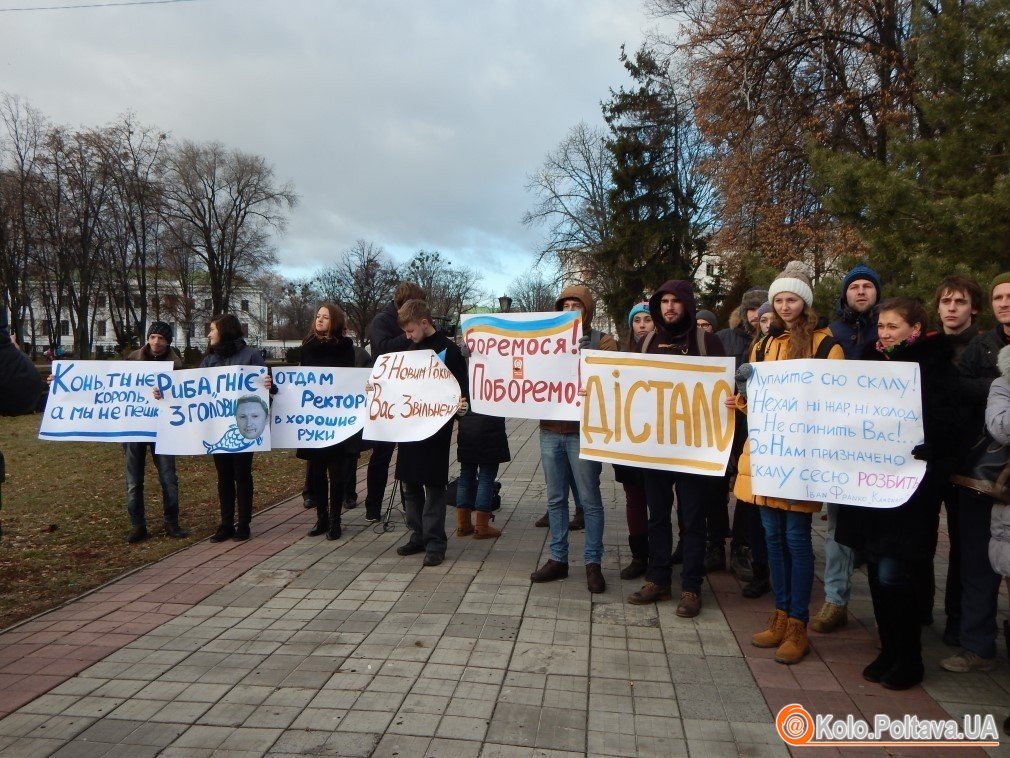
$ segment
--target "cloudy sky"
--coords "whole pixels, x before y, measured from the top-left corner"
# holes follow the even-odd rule
[[[217,141],[266,156],[281,180],[292,180],[301,199],[278,246],[283,273],[300,276],[331,262],[358,237],[379,243],[399,261],[421,248],[437,249],[486,273],[485,287],[497,293],[532,264],[542,232],[523,228],[520,217],[533,203],[524,179],[577,121],[600,123],[599,102],[626,80],[618,57],[622,42],[634,50],[655,22],[645,16],[639,0],[205,0],[133,7],[3,12],[5,8],[77,5],[120,0],[0,0],[0,90],[23,96],[53,120],[70,125],[100,125],[126,110],[180,138]]]

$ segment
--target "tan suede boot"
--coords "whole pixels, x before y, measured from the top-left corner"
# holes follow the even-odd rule
[[[456,535],[461,537],[468,536],[474,533],[474,527],[471,521],[471,515],[474,509],[460,507],[456,507],[457,525]]]
[[[800,662],[809,652],[806,622],[793,618],[788,618],[785,636],[775,655],[775,661],[783,664],[790,665]]]
[[[770,617],[767,629],[752,636],[752,644],[757,647],[764,648],[779,647],[784,639],[785,635],[788,617],[785,611],[775,610]]]
[[[491,514],[479,511],[475,513],[476,519],[476,523],[474,539],[491,539],[499,537],[502,534],[500,530],[490,525]]]

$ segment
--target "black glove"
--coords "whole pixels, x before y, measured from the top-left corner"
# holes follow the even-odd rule
[[[591,334],[583,334],[580,338],[578,342],[578,348],[580,352],[585,349],[589,349],[591,338]]]
[[[748,380],[753,373],[754,369],[751,363],[744,363],[736,370],[735,377],[737,393],[746,399],[747,391],[746,386]]]
[[[914,447],[911,452],[912,457],[917,460],[928,462],[932,459],[933,453],[931,446],[927,443],[922,443]]]

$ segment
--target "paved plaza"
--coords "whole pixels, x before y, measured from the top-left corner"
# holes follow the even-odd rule
[[[622,491],[604,467],[606,593],[592,597],[585,588],[580,532],[572,533],[571,574],[565,581],[531,586],[528,575],[546,556],[547,530],[533,527],[545,504],[536,421],[509,421],[513,461],[502,468],[503,506],[496,519],[504,534],[497,541],[450,537],[447,559],[439,568],[421,568],[421,556],[398,557],[394,549],[406,537],[402,522],[385,534],[365,524],[361,507],[345,515],[343,540],[305,537],[315,515],[294,498],[255,517],[251,542],[200,543],[0,635],[0,756],[374,756],[517,758],[576,756],[789,756],[773,725],[774,713],[789,702],[836,716],[911,713],[930,718],[992,712],[1000,726],[1010,711],[1010,676],[1002,642],[999,665],[992,673],[949,674],[937,665],[951,650],[941,643],[943,590],[936,595],[936,623],[924,630],[925,685],[899,694],[862,681],[860,671],[876,654],[865,574],[857,573],[848,627],[832,635],[811,634],[813,652],[802,664],[786,668],[748,642],[770,613],[772,599],[745,600],[733,575],[717,572],[706,582],[701,616],[688,620],[676,618],[674,602],[639,608],[623,601],[641,582],[621,582],[618,567],[629,560]],[[982,755],[982,750],[850,748],[857,755]],[[944,532],[937,560],[937,585],[943,587],[948,546]],[[811,610],[818,609],[824,595],[817,581]],[[807,748],[819,756],[843,753],[837,748]]]

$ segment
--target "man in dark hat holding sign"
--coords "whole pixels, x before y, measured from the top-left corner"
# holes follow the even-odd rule
[[[127,539],[130,544],[146,540],[149,535],[146,524],[144,500],[144,486],[146,455],[149,448],[157,470],[163,497],[163,515],[166,535],[180,539],[189,536],[189,531],[180,527],[178,522],[179,510],[178,485],[174,456],[155,454],[153,442],[129,442],[123,444],[125,459],[127,505],[132,527]],[[172,361],[176,370],[183,367],[182,359],[171,346],[172,332],[170,325],[162,321],[155,321],[149,326],[146,345],[126,356],[128,360],[161,361]]]

